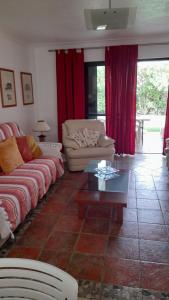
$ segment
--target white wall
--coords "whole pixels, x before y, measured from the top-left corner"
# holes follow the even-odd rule
[[[48,140],[57,141],[57,110],[56,81],[55,64],[56,66],[55,57],[55,52],[47,52],[52,47],[48,46],[40,46],[35,48],[34,51],[35,62],[36,84],[37,101],[36,114],[36,119],[44,119],[50,124],[51,130],[48,134]],[[149,45],[139,46],[138,55],[139,59],[160,58],[169,57],[169,45],[155,45],[147,46]],[[104,47],[99,49],[88,49],[84,51],[85,62],[92,61],[104,61]],[[53,49],[57,48],[57,45],[52,45]]]
[[[20,77],[20,71],[28,72],[32,72],[33,65],[32,64],[31,52],[28,46],[17,42],[8,37],[1,33],[0,34],[0,68],[5,68],[14,70],[15,78],[16,93],[17,105],[16,107],[2,108],[2,104],[0,100],[0,123],[8,121],[16,121],[21,127],[25,133],[32,133],[32,126],[34,122],[34,105],[23,105],[22,96],[21,84]]]

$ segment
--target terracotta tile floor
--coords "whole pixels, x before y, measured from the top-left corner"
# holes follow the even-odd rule
[[[64,177],[60,180],[58,185],[54,192],[49,197],[48,201],[35,217],[30,225],[17,242],[13,245],[8,254],[9,257],[20,257],[38,259],[55,265],[66,270],[76,278],[90,280],[118,285],[147,288],[164,291],[169,291],[169,178],[165,158],[159,155],[151,154],[153,155],[137,155],[134,157],[126,157],[116,158],[115,165],[119,168],[124,168],[131,169],[132,173],[128,198],[128,206],[124,211],[124,222],[122,226],[115,224],[113,218],[113,212],[106,208],[89,208],[85,219],[81,221],[78,217],[78,209],[73,197],[80,182],[80,173],[66,173]]]

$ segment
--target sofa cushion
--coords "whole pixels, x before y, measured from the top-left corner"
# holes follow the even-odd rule
[[[4,173],[9,173],[13,171],[14,169],[23,164],[24,164],[24,162],[18,148],[15,137],[12,137],[5,140],[5,141],[0,143],[0,165]]]
[[[27,138],[26,136],[22,136],[20,137],[16,137],[17,145],[21,154],[22,158],[23,158],[24,162],[27,162],[33,159],[33,156],[28,144]]]
[[[33,136],[27,136],[27,139],[28,145],[31,151],[33,158],[38,158],[43,154],[40,148],[36,142]]]

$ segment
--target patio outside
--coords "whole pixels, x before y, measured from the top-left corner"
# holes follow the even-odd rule
[[[143,117],[143,131],[143,140],[139,121],[136,122],[136,152],[143,153],[162,153],[163,145],[163,137],[165,122],[165,117],[167,100],[168,90],[169,68],[169,61],[165,60],[159,60],[157,61],[143,61],[138,63],[137,91],[137,116],[139,119]]]
[[[167,100],[168,94],[169,72],[169,60],[156,60],[152,61],[142,61],[138,62],[137,77],[137,110],[136,117],[136,153],[162,153],[163,145],[163,135],[165,123],[165,119]],[[105,123],[105,116],[102,115],[105,114],[105,66],[97,66],[97,108],[98,114],[102,114],[96,118],[103,120]],[[142,129],[142,124],[143,126],[143,132]]]

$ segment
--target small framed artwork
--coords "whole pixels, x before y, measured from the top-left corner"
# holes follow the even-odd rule
[[[15,83],[14,72],[13,70],[5,69],[0,68],[0,77],[1,95],[2,107],[10,107],[15,106],[17,105],[16,100],[16,94]]]
[[[19,73],[21,74],[21,82],[22,88],[23,104],[26,105],[32,104],[34,103],[33,92],[32,78],[32,74],[30,73],[23,72]]]

